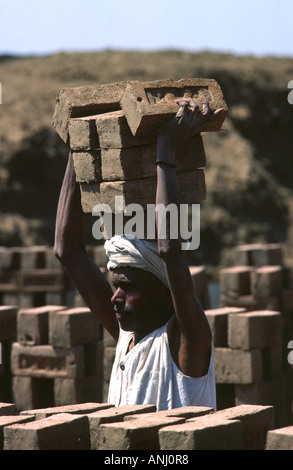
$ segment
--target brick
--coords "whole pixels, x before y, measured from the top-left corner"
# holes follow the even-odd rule
[[[237,384],[249,384],[262,380],[262,362],[261,351],[257,349],[245,351],[227,348],[214,348],[214,360],[216,383]]]
[[[29,422],[34,420],[34,417],[26,416],[2,416],[4,417],[0,417],[0,450],[3,450],[4,442],[4,430],[6,426],[9,426],[14,424],[23,423]]]
[[[229,296],[233,297],[233,296],[237,297],[241,295],[248,295],[251,293],[250,280],[251,273],[253,270],[252,268],[244,266],[237,266],[220,270],[220,278],[221,290],[223,294]]]
[[[270,405],[274,407],[275,415],[275,427],[282,427],[292,423],[293,416],[292,413],[292,398],[293,394],[292,377],[288,376],[283,373],[278,379],[274,379],[264,380],[254,384],[246,385],[234,385],[235,393],[235,405],[249,404],[254,405]]]
[[[82,307],[78,308],[75,308],[63,310],[51,311],[49,315],[49,344],[57,348],[70,348],[70,347],[98,340],[101,338],[101,324],[97,318],[88,307]]]
[[[268,450],[293,450],[293,426],[288,426],[286,427],[273,430],[270,430],[267,435],[266,445],[265,449]]]
[[[54,378],[54,400],[55,406],[61,406],[85,402],[90,400],[99,402],[103,402],[103,392],[102,381],[99,377],[93,376],[86,376],[78,379],[60,378]]]
[[[4,416],[13,415],[16,413],[16,408],[14,403],[1,403],[0,401],[0,416]]]
[[[153,415],[156,409],[156,405],[125,405],[118,407],[113,407],[108,409],[95,412],[88,415],[90,429],[91,443],[91,450],[98,450],[99,446],[98,435],[99,426],[102,424],[111,423],[121,422],[127,417],[134,415],[141,418],[143,413],[143,418],[149,413]]]
[[[35,385],[35,381],[33,377],[29,376],[16,376],[12,375],[12,389],[13,399],[15,403],[18,410],[23,410],[30,409],[37,406],[37,391]]]
[[[245,265],[257,267],[267,266],[274,265],[282,265],[283,263],[282,246],[279,244],[258,244],[254,244],[240,245],[234,249],[234,260],[235,264],[240,265]]]
[[[140,205],[145,210],[148,204],[155,204],[157,182],[156,177],[151,177],[138,180],[134,180],[110,182],[103,182],[100,184],[80,184],[81,190],[81,198],[83,211],[86,213],[92,212],[95,205],[100,204],[105,204],[109,206],[112,211],[115,211],[115,197],[120,196],[122,203],[119,209],[124,212],[126,206],[133,203]],[[198,169],[190,172],[184,172],[178,173],[178,181],[182,196],[183,203],[187,204],[198,203],[206,198],[206,190],[204,173],[202,169]]]
[[[256,298],[265,298],[280,294],[282,287],[282,266],[265,266],[256,269],[252,272],[251,277],[251,291],[252,295]]]
[[[71,118],[83,117],[113,111],[120,109],[120,102],[128,82],[117,82],[103,85],[87,86],[66,88],[60,89],[56,98],[56,104],[52,122],[53,126],[58,134],[64,142],[70,145],[69,136],[69,124]]]
[[[85,369],[85,376],[96,376],[102,379],[103,377],[103,365],[104,347],[103,338],[96,341],[92,341],[88,343],[84,344]]]
[[[17,316],[17,340],[20,344],[29,346],[40,345],[48,344],[48,320],[50,311],[58,310],[62,310],[67,307],[62,306],[52,305],[48,305],[44,306],[30,309],[19,309]]]
[[[218,411],[215,415],[223,417],[230,420],[240,420],[243,426],[244,438],[244,450],[265,450],[265,445],[267,433],[269,430],[274,428],[274,419],[275,419],[273,406],[260,406],[244,404],[227,409]]]
[[[100,145],[95,122],[97,115],[93,115],[95,116],[90,116],[78,118],[74,118],[70,119],[69,124],[69,138],[70,146],[71,150],[78,151],[87,151],[100,149],[99,148]]]
[[[65,406],[55,406],[46,408],[27,410],[21,412],[20,415],[31,415],[35,416],[35,419],[38,420],[54,415],[63,414],[76,414],[80,415],[92,413],[97,411],[112,408],[110,407],[114,406],[106,403],[102,403],[88,402],[87,403],[64,405]]]
[[[17,317],[18,307],[12,305],[8,306],[2,305],[4,306],[0,306],[0,341],[16,340],[17,335]]]
[[[143,145],[138,147],[124,148],[113,148],[101,149],[101,168],[103,181],[110,181],[136,179],[151,177],[156,176],[156,168],[155,164],[156,156],[156,143],[149,145]],[[206,158],[203,144],[201,136],[196,136],[188,141],[181,147],[176,149],[175,160],[177,168],[176,172],[189,171],[206,166]]]
[[[144,413],[143,418],[148,419],[170,417],[182,417],[186,419],[190,419],[212,413],[214,411],[212,407],[190,406],[183,406],[185,407],[180,407],[168,410],[157,411],[154,413]],[[124,419],[124,421],[134,419],[142,417],[138,414],[128,414]]]
[[[251,295],[232,296],[221,294],[220,299],[220,307],[234,307],[243,308],[249,310],[254,310],[273,309],[277,308],[277,299],[273,298],[263,299],[255,299],[255,297]]]
[[[101,158],[100,151],[89,151],[87,152],[73,152],[73,160],[76,178],[76,182],[82,183],[101,182]]]
[[[230,314],[236,314],[245,312],[245,308],[229,307],[224,307],[220,308],[204,310],[212,333],[213,343],[214,347],[228,347],[228,318]]]
[[[265,311],[256,311],[234,314],[229,315],[228,324],[228,346],[232,348],[248,350],[258,348],[264,348],[281,347],[282,343],[282,320],[280,312],[269,311],[263,310]]]
[[[62,273],[58,270],[52,269],[27,269],[23,270],[18,273],[19,281],[19,289],[23,292],[45,292],[43,291],[59,292],[63,290],[63,284],[64,278]]]
[[[244,450],[244,445],[243,426],[240,420],[229,420],[212,414],[207,416],[191,419],[182,424],[167,427],[159,430],[160,450],[174,450],[178,451],[183,450]]]
[[[159,445],[158,432],[160,428],[174,424],[184,423],[185,419],[183,418],[172,417],[156,418],[144,420],[142,416],[142,419],[138,419],[121,422],[105,424],[100,425],[98,430],[97,445],[97,450],[159,450]]]
[[[45,255],[47,248],[46,246],[41,246],[35,245],[37,246],[19,248],[20,255],[20,259],[19,268],[22,269],[33,269],[44,268],[45,266]]]
[[[175,115],[179,108],[175,101],[176,98],[187,97],[192,97],[202,110],[201,96],[205,98],[209,101],[211,111],[219,108],[223,108],[227,111],[227,106],[224,100],[222,92],[218,84],[215,80],[190,78],[177,81],[169,80],[159,80],[152,82],[129,84],[126,89],[121,101],[121,107],[127,118],[128,123],[133,135],[149,135],[156,132],[161,125]],[[205,131],[216,131],[220,130],[226,114],[226,113],[205,127]]]
[[[88,421],[87,416],[82,416],[63,413],[46,418],[22,424],[15,424],[4,428],[4,450],[90,450],[90,443]]]
[[[84,374],[84,351],[83,346],[76,346],[69,349],[59,348],[55,348],[50,345],[30,346],[23,346],[18,343],[13,343],[11,355],[11,370],[14,375],[29,376],[43,378],[56,378],[54,377],[75,378],[82,377]]]
[[[156,134],[149,136],[143,136],[141,137],[133,136],[127,122],[124,112],[120,110],[113,112],[107,113],[96,116],[96,126],[100,148],[121,148],[125,147],[127,148],[145,145],[154,144],[157,138]]]

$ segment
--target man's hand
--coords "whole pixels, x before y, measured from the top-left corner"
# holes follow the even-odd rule
[[[180,107],[175,117],[162,125],[159,129],[158,134],[158,140],[170,146],[176,146],[194,136],[199,135],[203,127],[209,122],[216,118],[223,110],[222,107],[214,112],[211,112],[208,101],[202,98],[202,110],[200,111],[198,104],[191,98],[183,98],[175,100]]]

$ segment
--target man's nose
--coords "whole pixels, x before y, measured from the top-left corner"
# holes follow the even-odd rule
[[[113,295],[111,299],[111,302],[114,304],[120,304],[124,303],[124,298],[122,290],[119,288],[117,288]]]

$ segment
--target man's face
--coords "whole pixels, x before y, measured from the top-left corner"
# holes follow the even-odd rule
[[[141,269],[128,267],[124,267],[115,270],[113,274],[113,284],[116,290],[111,300],[114,306],[116,317],[120,324],[122,329],[128,331],[134,331],[143,333],[152,331],[161,325],[162,299],[166,293],[164,287],[156,277],[150,273]]]

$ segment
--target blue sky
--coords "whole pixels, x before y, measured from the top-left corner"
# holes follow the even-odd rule
[[[293,56],[293,0],[206,0],[76,0],[0,0],[0,54],[10,53],[19,54],[48,54],[61,51],[97,51],[107,49],[124,49],[154,50],[172,48],[190,51],[210,50],[240,54]]]

